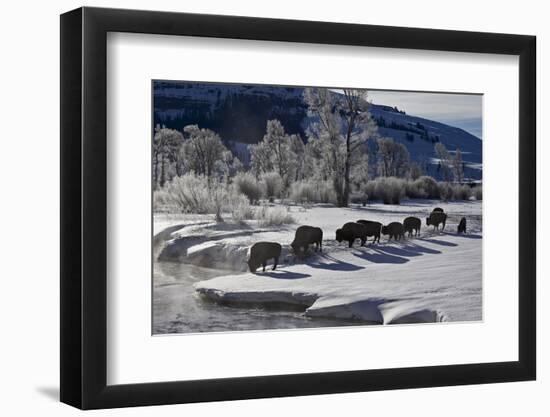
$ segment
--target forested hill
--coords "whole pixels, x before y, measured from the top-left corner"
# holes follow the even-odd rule
[[[259,142],[265,133],[267,119],[279,119],[288,134],[299,134],[306,140],[305,131],[309,122],[307,115],[307,106],[303,100],[303,88],[232,84],[211,84],[207,83],[155,81],[153,85],[154,103],[154,125],[163,125],[169,128],[180,130],[186,125],[193,124],[216,131],[226,143],[231,143],[241,156],[247,150],[245,145]],[[434,145],[438,142],[442,142],[451,153],[460,148],[465,166],[465,177],[477,180],[481,179],[482,157],[482,141],[464,130],[431,120],[409,115],[398,109],[382,105],[372,104],[369,109],[377,122],[381,136],[390,137],[406,146],[410,154],[412,160],[422,163],[430,175],[437,177],[437,168],[438,162],[435,158]]]

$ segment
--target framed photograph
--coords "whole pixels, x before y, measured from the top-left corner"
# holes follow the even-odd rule
[[[536,375],[535,37],[530,36],[241,17],[93,8],[82,8],[61,15],[61,401],[85,409],[533,380]]]

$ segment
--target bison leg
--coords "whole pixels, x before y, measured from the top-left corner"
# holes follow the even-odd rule
[[[322,240],[320,240],[319,243],[319,251],[322,252]]]
[[[367,239],[365,238],[361,238],[361,246],[365,246]]]
[[[263,272],[265,272],[267,262],[266,264],[266,262],[265,260],[262,264],[263,268]]]
[[[279,258],[277,257],[275,258],[274,259],[274,263],[273,270],[275,270],[278,264],[278,262]]]

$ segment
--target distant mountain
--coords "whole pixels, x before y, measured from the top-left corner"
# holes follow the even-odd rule
[[[153,90],[154,98],[154,124],[180,130],[186,125],[193,124],[216,131],[235,152],[245,164],[248,159],[247,144],[257,143],[264,136],[267,120],[279,119],[289,134],[299,134],[306,140],[305,132],[310,121],[307,115],[307,106],[303,99],[303,88],[250,85],[155,81]],[[465,177],[474,180],[480,180],[482,176],[482,141],[464,130],[431,120],[408,115],[398,109],[383,105],[371,104],[370,110],[378,125],[380,136],[390,137],[406,146],[413,160],[422,163],[430,175],[438,177],[438,162],[434,153],[435,142],[442,142],[452,154],[459,147],[465,164]]]

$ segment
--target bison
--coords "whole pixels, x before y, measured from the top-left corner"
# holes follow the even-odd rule
[[[275,270],[277,266],[281,252],[282,247],[279,243],[269,242],[257,242],[251,247],[249,260],[247,261],[249,268],[251,272],[255,272],[260,265],[264,266],[263,267],[263,272],[265,272],[266,265],[268,260],[274,258],[274,263],[273,270]]]
[[[386,235],[390,235],[388,240],[389,242],[393,236],[394,240],[398,240],[404,237],[404,227],[402,223],[398,222],[394,222],[382,227],[382,234]]]
[[[321,228],[317,227],[309,226],[305,225],[299,227],[296,231],[294,241],[290,244],[295,254],[298,255],[305,254],[310,244],[315,244],[315,250],[318,250],[322,252],[322,246],[323,232]]]
[[[380,236],[382,224],[380,222],[365,220],[357,220],[357,223],[363,224],[363,225],[367,226],[367,237],[374,236],[373,244],[380,241]]]
[[[339,243],[345,240],[349,242],[350,249],[353,245],[353,243],[357,238],[361,239],[361,246],[365,246],[364,245],[367,239],[367,226],[363,224],[359,223],[352,222],[348,222],[340,229],[336,229],[336,239]]]
[[[415,232],[415,236],[418,236],[421,226],[421,222],[420,218],[414,217],[408,217],[404,219],[403,223],[404,231],[409,234],[408,235],[410,238],[412,235],[413,230]]]
[[[426,218],[426,222],[427,226],[433,225],[435,229],[439,230],[439,224],[442,224],[442,230],[444,230],[447,218],[447,214],[440,212],[432,212],[429,217]]]
[[[434,208],[432,211],[432,213],[437,212],[443,213],[445,211],[442,208],[438,207]]]
[[[466,218],[464,217],[462,217],[457,228],[457,232],[458,234],[462,233],[466,233]]]

